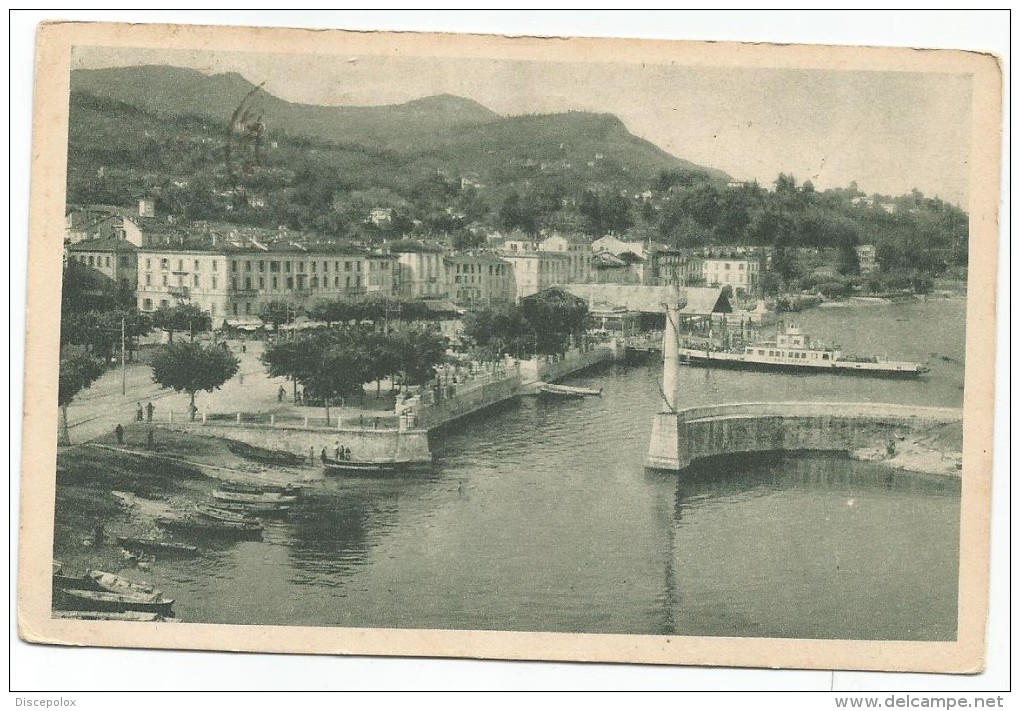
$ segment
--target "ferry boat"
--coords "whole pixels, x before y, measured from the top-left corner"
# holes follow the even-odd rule
[[[713,350],[710,345],[694,347],[684,343],[678,350],[681,363],[711,367],[726,367],[739,369],[796,372],[850,374],[883,377],[896,377],[907,378],[918,377],[928,372],[928,367],[923,364],[903,361],[893,361],[873,356],[852,356],[844,354],[838,346],[831,347],[812,343],[811,338],[795,326],[790,326],[774,340],[757,342],[734,350]]]

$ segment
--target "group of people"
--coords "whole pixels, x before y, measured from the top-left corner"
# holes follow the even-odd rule
[[[295,404],[304,404],[304,393],[303,389],[296,389],[295,391],[294,400]],[[280,385],[277,392],[277,399],[279,403],[283,402],[286,395],[286,391],[283,385]]]
[[[143,413],[143,408],[140,402],[137,403],[135,420],[139,422],[143,421],[152,422],[155,408],[151,401],[145,406]]]
[[[333,459],[336,461],[349,461],[352,457],[352,453],[350,447],[345,447],[338,442],[334,446],[334,455]],[[323,447],[320,454],[321,461],[325,464],[329,459],[327,452],[327,448]]]

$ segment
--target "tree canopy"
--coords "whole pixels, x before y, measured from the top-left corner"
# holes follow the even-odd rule
[[[70,445],[69,428],[67,418],[67,407],[80,391],[92,385],[105,371],[105,366],[104,362],[90,354],[84,346],[70,345],[63,348],[61,352],[58,382],[58,404],[61,408],[62,420],[62,444]]]
[[[194,304],[187,303],[168,307],[163,307],[152,313],[151,317],[153,326],[169,333],[169,341],[173,343],[173,334],[178,331],[193,333],[205,332],[211,330],[211,316]]]
[[[560,289],[552,288],[523,299],[520,304],[504,308],[489,308],[469,313],[465,319],[463,333],[476,347],[478,356],[484,359],[497,357],[500,353],[512,354],[518,357],[530,357],[533,353],[548,354],[560,353],[565,350],[571,337],[583,333],[587,326],[588,307],[584,301]]]
[[[191,342],[179,342],[165,345],[158,350],[152,361],[153,381],[162,387],[190,394],[191,416],[193,420],[195,413],[195,394],[200,391],[211,392],[220,387],[238,371],[239,361],[232,353],[220,347]]]

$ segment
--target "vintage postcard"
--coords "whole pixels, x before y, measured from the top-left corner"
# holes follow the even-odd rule
[[[34,121],[27,362],[18,613],[21,637],[36,643],[254,651],[977,673],[985,665],[1002,75],[994,56],[959,51],[151,25],[51,23],[39,27]]]

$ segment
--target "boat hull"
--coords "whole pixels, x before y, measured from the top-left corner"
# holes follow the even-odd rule
[[[428,468],[428,462],[373,462],[349,460],[339,460],[324,458],[322,462],[324,470],[328,473],[352,476],[396,476],[410,474]]]
[[[703,353],[680,353],[681,363],[695,366],[764,372],[775,372],[805,374],[829,374],[906,379],[918,378],[927,371],[918,369],[899,369],[876,367],[876,364],[845,362],[837,362],[815,365],[807,363],[793,363],[723,358],[707,356]]]
[[[195,516],[195,517],[176,519],[160,518],[155,521],[161,527],[173,530],[242,539],[258,540],[262,538],[263,526],[258,522],[239,522],[223,521]]]
[[[154,554],[160,554],[166,556],[191,557],[199,555],[199,549],[192,545],[154,539],[148,539],[125,537],[118,537],[119,544],[130,552],[138,552]]]
[[[96,592],[76,590],[59,590],[55,595],[58,605],[64,609],[103,612],[152,612],[164,615],[172,615],[173,600],[162,598],[157,599],[153,596]]]

